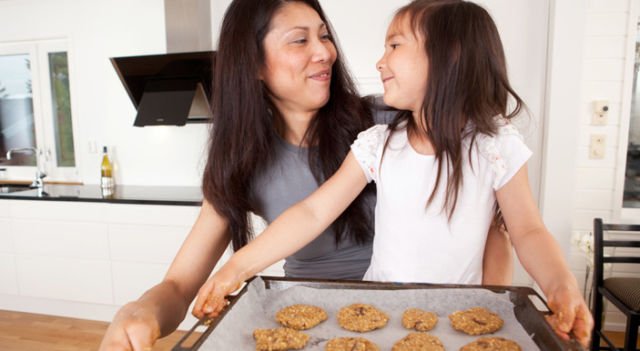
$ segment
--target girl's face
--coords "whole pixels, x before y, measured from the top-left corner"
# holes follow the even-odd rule
[[[303,3],[297,2],[290,2],[277,11],[271,21],[271,27],[264,40],[265,60],[264,66],[260,73],[260,78],[265,84],[276,107],[283,113],[290,111],[300,111],[304,112],[317,110],[326,104],[330,96],[330,85],[332,66],[336,59],[337,53],[329,34],[328,29],[315,10]]]
[[[377,64],[377,68],[380,73],[384,88],[384,103],[398,109],[420,112],[425,98],[428,74],[428,59],[424,47],[424,41],[421,35],[414,33],[407,18],[404,16],[400,18],[395,18],[388,28],[385,44],[385,50],[384,54]]]

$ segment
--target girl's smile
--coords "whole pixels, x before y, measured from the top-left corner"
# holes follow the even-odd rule
[[[428,60],[423,41],[418,34],[413,31],[406,17],[398,18],[390,25],[385,43],[385,51],[383,57],[377,62],[377,68],[380,73],[382,82],[384,86],[384,102],[388,105],[398,109],[416,112],[420,111],[426,92],[428,69]]]

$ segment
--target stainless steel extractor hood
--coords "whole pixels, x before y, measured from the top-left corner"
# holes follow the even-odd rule
[[[209,100],[211,93],[212,70],[215,54],[211,49],[212,44],[211,37],[210,0],[164,0],[165,15],[167,54],[111,58],[111,62],[137,110],[134,126],[172,125],[183,126],[187,123],[207,123],[212,116]]]

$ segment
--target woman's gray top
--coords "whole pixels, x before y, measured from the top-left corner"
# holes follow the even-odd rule
[[[276,219],[286,209],[305,198],[318,188],[318,184],[315,179],[308,164],[308,150],[288,143],[279,138],[274,152],[274,160],[269,169],[257,175],[252,185],[252,195],[256,205],[256,214],[262,217],[269,223]],[[320,236],[296,253],[285,260],[284,270],[287,276],[296,277],[332,279],[362,279],[369,265],[372,252],[372,241],[359,245],[346,237],[337,246],[335,242],[335,235],[332,228],[328,228]],[[379,124],[388,124],[396,113],[377,108],[374,111],[374,123]],[[371,207],[371,214],[375,206],[375,193],[366,200]]]

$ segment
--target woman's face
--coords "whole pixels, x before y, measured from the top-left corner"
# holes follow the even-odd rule
[[[330,93],[331,68],[336,59],[336,49],[330,37],[328,29],[315,10],[302,2],[289,2],[277,11],[271,21],[270,29],[264,40],[265,64],[260,73],[260,78],[265,84],[276,107],[283,113],[316,111],[326,104],[329,99]]]

